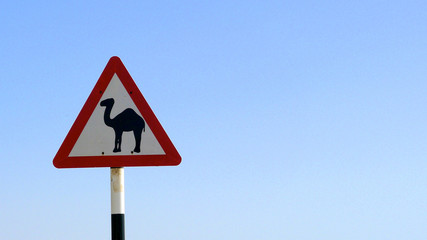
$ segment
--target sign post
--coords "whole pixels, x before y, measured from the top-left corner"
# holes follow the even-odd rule
[[[109,167],[111,180],[111,231],[113,240],[125,240],[124,221],[124,167],[145,166],[175,166],[180,164],[181,157],[125,67],[119,58],[115,56],[110,59],[58,151],[53,160],[53,165],[58,168]]]
[[[124,168],[110,168],[111,186],[111,228],[112,240],[125,240],[125,210],[124,187]]]

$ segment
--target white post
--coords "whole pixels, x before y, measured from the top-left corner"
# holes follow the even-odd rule
[[[112,240],[125,240],[124,219],[125,208],[124,191],[124,167],[118,168],[113,168],[113,166],[110,170],[111,182],[111,222],[112,236]]]

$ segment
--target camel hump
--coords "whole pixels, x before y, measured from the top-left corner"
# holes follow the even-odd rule
[[[126,131],[130,131],[136,129],[141,129],[145,127],[145,123],[142,117],[137,114],[134,109],[128,108],[122,112],[115,117],[113,121],[115,121],[118,125],[121,128]]]
[[[124,114],[133,115],[138,115],[139,116],[136,112],[136,111],[130,108],[125,109],[122,113]]]
[[[136,111],[130,108],[127,108],[122,112],[119,114],[118,114],[116,118],[123,119],[139,121],[142,120],[142,117],[137,114]]]

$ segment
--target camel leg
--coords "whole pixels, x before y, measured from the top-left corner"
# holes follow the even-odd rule
[[[142,128],[138,128],[133,131],[135,139],[135,145],[134,152],[138,153],[142,150],[140,150],[141,140]]]
[[[124,132],[120,131],[115,131],[115,146],[113,152],[121,152],[121,148],[122,134]]]

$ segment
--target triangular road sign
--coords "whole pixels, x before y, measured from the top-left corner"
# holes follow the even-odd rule
[[[58,168],[110,167],[145,166],[157,166],[178,165],[181,161],[181,157],[151,109],[123,64],[119,57],[112,57],[107,64],[99,79],[57,153],[53,161],[54,166]]]

